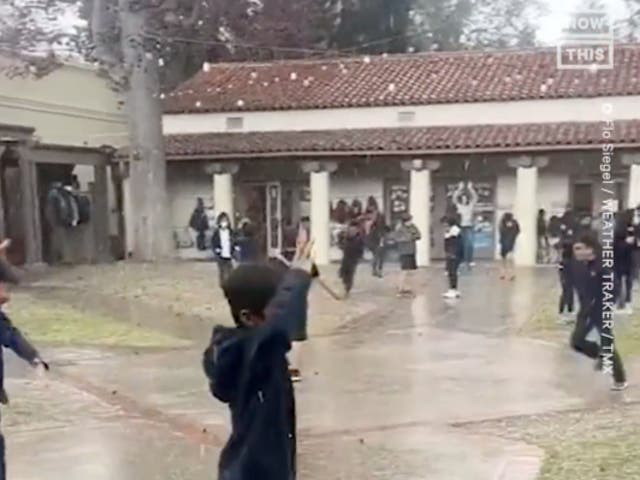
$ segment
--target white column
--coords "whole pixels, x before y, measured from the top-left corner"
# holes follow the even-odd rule
[[[520,226],[520,234],[517,239],[515,251],[515,264],[519,266],[535,266],[536,262],[537,236],[536,230],[537,226],[536,218],[537,216],[537,196],[538,168],[534,166],[528,167],[519,166],[516,171],[516,194],[514,210],[514,215]]]
[[[416,260],[419,267],[425,267],[430,265],[431,253],[430,254],[431,240],[431,201],[432,191],[431,172],[439,168],[440,162],[432,160],[427,161],[418,159],[402,163],[403,169],[410,171],[410,213],[413,218],[413,222],[421,234],[421,238],[416,245]]]
[[[212,176],[213,182],[213,192],[214,210],[217,216],[223,212],[227,213],[233,226],[235,220],[233,186],[233,175],[237,173],[239,169],[238,164],[228,163],[218,163],[205,166],[205,171]]]
[[[234,223],[233,185],[233,177],[231,173],[218,173],[213,175],[213,187],[214,209],[216,216],[223,212],[227,213],[232,224]]]
[[[311,237],[314,241],[314,257],[318,265],[325,265],[329,264],[330,235],[330,192],[329,171],[310,172],[311,208]]]
[[[431,186],[431,170],[423,169],[425,170],[411,170],[410,175],[410,212],[413,218],[413,222],[421,233],[421,238],[416,245],[416,258],[418,266],[423,267],[430,265],[430,208]]]
[[[640,163],[636,163],[632,161],[630,164],[630,172],[628,188],[628,201],[627,208],[636,208],[640,203]],[[640,158],[637,159],[640,161]]]
[[[310,235],[314,242],[314,249],[313,253],[315,261],[319,265],[329,265],[330,259],[330,173],[337,171],[337,163],[333,162],[307,162],[302,165],[302,170],[310,175],[310,191],[311,197],[310,214],[311,230]]]

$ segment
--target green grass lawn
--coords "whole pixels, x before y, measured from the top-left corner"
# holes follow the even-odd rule
[[[102,315],[93,312],[81,310],[65,304],[38,300],[26,293],[16,293],[6,308],[13,322],[31,339],[36,342],[61,345],[82,345],[132,347],[145,347],[166,348],[183,346],[188,343],[183,340],[174,338],[159,332],[143,328]]]
[[[601,411],[587,411],[576,414],[559,414],[530,422],[525,420],[515,428],[521,432],[515,436],[531,444],[537,445],[546,452],[542,470],[538,480],[597,480],[612,478],[623,480],[640,479],[640,456],[638,452],[640,445],[640,405],[622,405]],[[556,302],[541,303],[532,318],[522,326],[518,334],[566,345],[572,326],[559,321]],[[624,357],[640,356],[640,307],[634,314],[616,316],[616,345]]]
[[[620,404],[601,409],[551,413],[520,417],[514,417],[477,424],[472,429],[477,433],[490,434],[538,446],[546,453],[541,472],[537,480],[602,480],[606,479],[629,480],[640,479],[640,457],[637,453],[640,445],[640,404]]]
[[[581,440],[566,441],[543,447],[546,453],[542,471],[539,480],[599,480],[607,478],[630,480],[640,478],[640,457],[637,453],[640,442],[640,433],[626,433],[607,437],[599,440],[579,441]]]
[[[519,329],[518,333],[522,335],[557,342],[567,342],[573,326],[565,324],[559,320],[559,316],[557,312],[557,302],[549,302],[541,303],[532,317]],[[615,322],[616,345],[624,356],[635,356],[640,355],[640,308],[637,308],[633,315],[616,315]],[[550,297],[556,299],[555,294]]]

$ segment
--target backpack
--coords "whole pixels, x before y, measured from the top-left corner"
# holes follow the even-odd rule
[[[91,199],[87,196],[73,193],[72,195],[77,204],[78,212],[78,224],[86,224],[90,222],[91,216]]]
[[[47,195],[47,209],[49,220],[53,224],[67,228],[72,228],[81,224],[86,224],[90,222],[91,216],[91,201],[89,197],[71,192],[59,185],[52,186]]]

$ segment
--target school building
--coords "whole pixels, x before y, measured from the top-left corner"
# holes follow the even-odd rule
[[[549,216],[562,213],[569,204],[580,215],[598,214],[603,196],[601,170],[611,167],[614,191],[621,207],[640,204],[640,46],[617,45],[613,69],[559,70],[555,50],[437,53],[291,61],[209,65],[166,97],[164,122],[173,226],[184,232],[197,197],[202,197],[217,212],[224,211],[254,220],[265,252],[281,249],[289,231],[302,216],[310,216],[318,262],[325,263],[336,258],[335,235],[345,220],[344,209],[356,202],[365,205],[374,199],[391,223],[408,210],[424,235],[418,246],[418,262],[423,266],[443,255],[441,218],[458,183],[471,181],[480,197],[476,212],[476,258],[494,258],[497,251],[497,225],[503,212],[513,211],[523,230],[517,245],[516,260],[519,265],[533,265],[536,260],[536,217],[539,208],[544,208]]]
[[[65,63],[41,78],[27,72],[22,59],[0,50],[0,237],[11,237],[12,245],[8,255],[15,264],[63,263],[68,264],[107,261],[123,256],[124,219],[121,212],[122,194],[118,188],[117,170],[111,167],[111,158],[117,148],[127,145],[127,124],[120,99],[112,90],[107,80],[92,66],[74,62]],[[53,184],[69,182],[75,179],[77,193],[90,201],[89,221],[66,229],[51,220],[49,192]]]

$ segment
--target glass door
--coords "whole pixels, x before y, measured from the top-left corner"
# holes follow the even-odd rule
[[[280,183],[277,182],[267,183],[266,194],[266,203],[267,207],[266,211],[267,243],[267,255],[272,256],[282,253],[282,230],[281,226],[282,214],[282,189]]]

